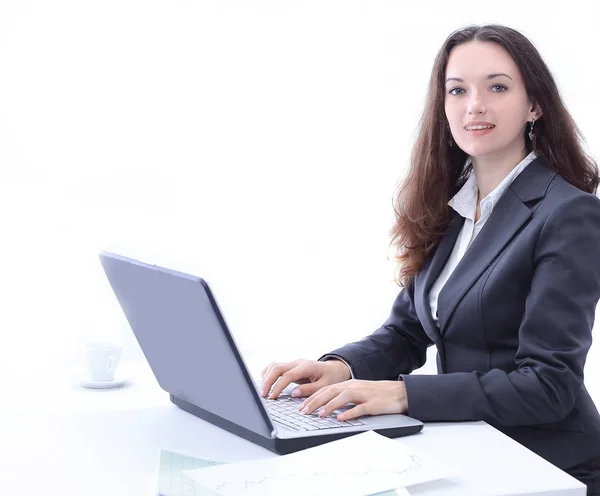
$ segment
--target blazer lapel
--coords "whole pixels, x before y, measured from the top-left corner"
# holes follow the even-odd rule
[[[495,205],[492,213],[475,239],[469,247],[461,260],[442,289],[438,299],[438,313],[441,337],[446,332],[448,323],[457,305],[482,274],[493,262],[498,255],[519,231],[532,215],[532,211],[525,203],[545,196],[549,183],[557,173],[546,166],[546,162],[541,156],[527,166],[515,179]]]
[[[438,298],[438,314],[441,336],[445,333],[448,322],[458,304],[467,292],[526,221],[531,217],[532,213],[511,190],[507,189],[494,207],[492,213],[479,233],[467,250],[441,291]]]
[[[431,314],[428,292],[438,277],[446,263],[464,224],[465,218],[455,212],[448,229],[433,253],[424,263],[414,281],[415,285],[414,298],[416,311],[426,333],[439,348],[448,323],[457,305],[481,275],[492,263],[497,256],[532,216],[532,211],[525,203],[543,198],[551,181],[557,173],[551,169],[543,156],[539,156],[518,175],[495,205],[491,215],[457,266],[440,293],[438,300],[439,329],[435,324]]]
[[[415,278],[415,292],[414,290],[415,309],[424,329],[430,338],[437,345],[441,345],[441,336],[439,330],[432,317],[428,294],[429,290],[445,265],[457,239],[465,220],[466,219],[454,211],[454,215],[448,228],[432,255],[425,262],[421,270]]]

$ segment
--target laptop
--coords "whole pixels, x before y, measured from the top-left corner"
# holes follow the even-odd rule
[[[352,403],[325,418],[302,414],[297,407],[303,399],[290,397],[291,386],[273,401],[259,395],[260,383],[253,380],[213,295],[206,281],[199,277],[145,263],[103,250],[98,257],[118,301],[160,387],[170,395],[171,402],[187,412],[279,454],[290,453],[369,430],[373,430],[388,437],[397,437],[418,433],[424,427],[422,422],[401,414],[363,416],[343,423],[334,417],[338,412],[352,408]]]

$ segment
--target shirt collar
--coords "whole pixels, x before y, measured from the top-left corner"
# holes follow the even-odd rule
[[[461,188],[452,198],[448,203],[458,214],[473,221],[475,217],[475,213],[477,205],[478,188],[473,168],[471,170],[468,179]],[[512,182],[527,165],[537,158],[536,152],[532,151],[515,167],[509,173],[496,188],[481,200],[482,218],[485,211],[487,217],[490,213],[494,206]],[[470,156],[466,165],[472,160]]]

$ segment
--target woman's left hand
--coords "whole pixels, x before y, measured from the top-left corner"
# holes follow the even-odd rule
[[[406,390],[404,381],[373,381],[353,379],[324,387],[305,399],[298,409],[307,415],[322,407],[318,412],[320,416],[326,416],[335,410],[344,406],[349,403],[354,403],[357,405],[336,416],[338,420],[343,421],[365,415],[393,414],[406,413],[408,409]]]

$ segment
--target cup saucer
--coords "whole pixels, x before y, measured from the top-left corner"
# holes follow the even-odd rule
[[[117,376],[111,380],[105,381],[96,381],[86,378],[80,379],[80,386],[91,389],[106,389],[117,388],[122,386],[132,378],[128,376]]]

